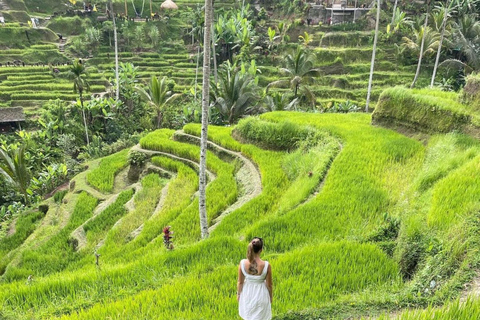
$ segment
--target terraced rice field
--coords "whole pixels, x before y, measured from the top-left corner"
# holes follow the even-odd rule
[[[386,224],[385,212],[402,219],[402,227],[411,231],[424,225],[436,230],[446,246],[453,232],[459,237],[467,237],[465,223],[475,216],[476,192],[480,187],[478,179],[460,179],[462,171],[477,172],[480,154],[480,144],[457,135],[439,135],[427,146],[393,131],[371,126],[368,114],[306,114],[281,112],[266,114],[259,119],[245,119],[236,127],[210,127],[209,134],[207,209],[211,235],[208,240],[201,240],[198,219],[198,125],[186,125],[182,131],[158,130],[144,137],[134,149],[147,154],[149,159],[138,182],[126,180],[128,166],[125,151],[90,163],[87,171],[76,176],[62,201],[47,200],[49,209],[45,216],[31,215],[31,219],[19,218],[11,235],[1,241],[0,254],[0,316],[9,319],[154,319],[167,317],[174,319],[236,319],[237,308],[234,290],[238,261],[244,257],[246,245],[253,236],[262,236],[267,244],[264,256],[274,267],[274,313],[277,319],[288,319],[288,311],[345,309],[360,304],[390,305],[407,286],[400,275],[401,266],[391,252],[399,240],[394,238],[385,243],[372,236],[379,233]],[[288,151],[263,149],[253,143],[263,145],[277,141],[265,135],[251,141],[261,129],[280,135],[286,129],[298,131],[297,142],[293,139]],[[162,228],[170,224],[175,233],[175,250],[166,250],[163,245]],[[434,156],[445,146],[451,146],[450,153],[468,160],[461,163]],[[468,186],[469,196],[459,197],[457,193],[445,193],[445,185]],[[423,180],[429,178],[428,190],[418,188]],[[369,311],[360,309],[351,314],[366,315]],[[437,280],[447,287],[450,279]],[[95,262],[94,252],[99,254],[99,266]],[[463,219],[452,219],[452,215],[461,215]],[[422,202],[432,196],[432,202]],[[240,143],[235,137],[243,137]]]

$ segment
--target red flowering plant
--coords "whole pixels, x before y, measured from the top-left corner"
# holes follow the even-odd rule
[[[164,242],[163,240],[165,246],[168,250],[172,250],[174,247],[172,241],[173,235],[173,231],[170,230],[171,226],[167,226],[163,228],[163,232],[164,236],[163,235],[164,240]]]

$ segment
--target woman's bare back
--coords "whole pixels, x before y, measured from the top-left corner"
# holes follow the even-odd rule
[[[257,264],[256,269],[257,269],[257,273],[251,273],[250,270],[251,263],[250,262],[248,259],[245,259],[244,262],[245,271],[249,274],[252,275],[261,275],[265,266],[265,261],[258,259],[255,260]]]

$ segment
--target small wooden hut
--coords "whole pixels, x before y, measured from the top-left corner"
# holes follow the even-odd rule
[[[25,122],[25,116],[22,107],[9,107],[5,108],[0,108],[0,133],[8,132],[17,128],[21,130],[21,122]]]

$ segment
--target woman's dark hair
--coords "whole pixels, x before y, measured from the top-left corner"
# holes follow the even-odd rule
[[[247,259],[249,260],[250,264],[249,270],[248,270],[250,274],[258,274],[257,264],[254,258],[254,255],[259,252],[263,249],[263,239],[255,236],[249,244],[247,250]]]

